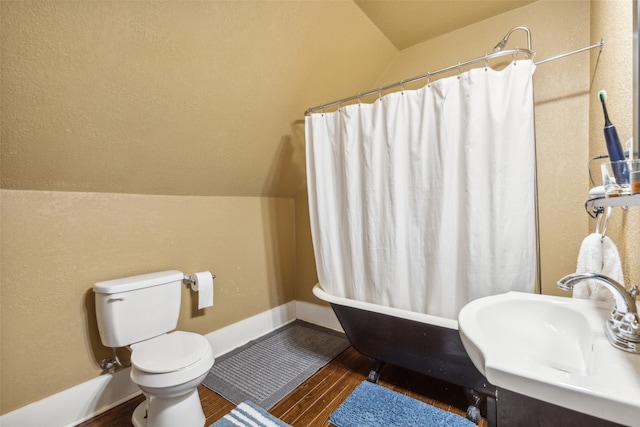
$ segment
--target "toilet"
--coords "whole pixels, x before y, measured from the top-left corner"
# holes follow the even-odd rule
[[[132,420],[135,427],[202,427],[206,423],[197,388],[214,364],[212,349],[206,338],[199,334],[175,330],[179,315],[184,274],[179,271],[171,270],[94,283],[93,289],[95,294],[97,320],[100,337],[104,346],[113,348],[128,347],[131,351],[131,379],[144,393],[146,400],[135,409]]]

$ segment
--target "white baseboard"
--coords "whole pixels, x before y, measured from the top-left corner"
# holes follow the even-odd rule
[[[123,369],[111,374],[106,374],[1,416],[0,426],[9,427],[74,426],[114,407],[141,393],[138,387],[130,380],[129,373],[130,369]],[[215,331],[206,335],[216,357],[270,332],[296,319],[341,331],[340,325],[329,307],[296,301],[291,301],[285,304]]]
[[[132,398],[140,393],[140,389],[130,380],[129,373],[130,369],[126,368],[111,374],[106,374],[53,395],[6,414],[0,417],[0,426],[5,427],[67,426],[71,427]]]
[[[307,322],[341,332],[344,332],[339,322],[332,309],[328,306],[313,304],[301,301],[296,301],[296,318]]]

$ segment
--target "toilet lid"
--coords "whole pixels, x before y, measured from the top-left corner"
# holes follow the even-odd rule
[[[203,358],[211,349],[209,343],[203,336],[198,334],[180,331],[175,331],[134,345],[131,357],[131,363],[137,368],[143,371],[151,373],[164,373],[176,371],[191,365]]]

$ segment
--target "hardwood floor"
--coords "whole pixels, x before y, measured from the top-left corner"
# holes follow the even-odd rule
[[[273,407],[269,412],[294,427],[324,427],[333,426],[328,422],[329,417],[359,384],[366,379],[370,368],[368,359],[350,347]],[[467,400],[462,389],[395,366],[387,365],[382,369],[378,384],[450,412],[465,416],[467,405]],[[111,426],[125,427],[132,426],[131,417],[134,409],[144,398],[139,396],[85,422],[76,427],[104,427]],[[199,392],[204,412],[207,418],[205,426],[209,426],[233,409],[235,405],[203,386],[199,386]],[[483,418],[478,427],[487,427],[487,423]]]

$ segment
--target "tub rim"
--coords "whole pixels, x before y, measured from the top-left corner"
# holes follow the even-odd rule
[[[312,289],[313,294],[318,298],[331,304],[335,304],[378,313],[429,324],[455,330],[459,329],[457,320],[398,308],[381,305],[333,295],[323,289],[321,283],[318,282]]]

